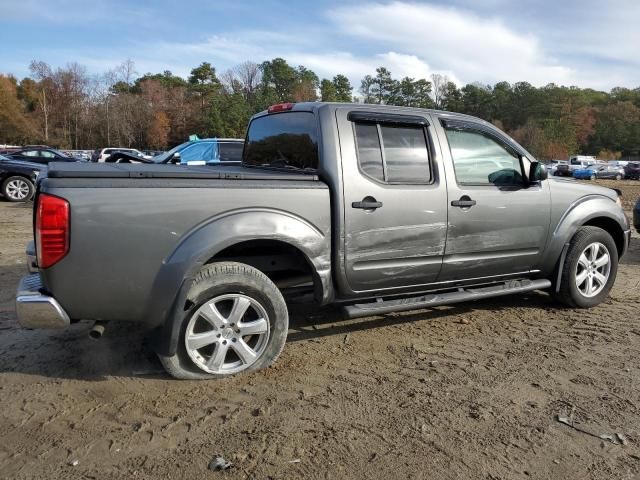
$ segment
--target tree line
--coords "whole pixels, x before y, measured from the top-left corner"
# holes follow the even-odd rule
[[[110,146],[164,149],[185,141],[191,133],[203,137],[243,137],[250,116],[274,103],[312,101],[358,102],[440,109],[470,114],[491,122],[508,133],[540,159],[565,158],[574,153],[592,154],[605,159],[636,156],[640,153],[640,89],[614,88],[609,92],[550,84],[537,88],[526,82],[500,82],[494,85],[472,83],[460,87],[443,75],[434,74],[427,78],[395,78],[383,65],[364,77],[356,91],[345,75],[338,74],[331,78],[320,79],[316,73],[306,67],[290,65],[281,57],[259,63],[245,62],[220,74],[208,61],[194,68],[186,79],[168,71],[138,76],[133,62],[129,60],[101,75],[89,75],[85,67],[76,63],[55,69],[41,61],[31,61],[29,76],[19,80],[10,74],[0,74],[0,143],[15,144],[42,143],[66,149],[87,149]]]

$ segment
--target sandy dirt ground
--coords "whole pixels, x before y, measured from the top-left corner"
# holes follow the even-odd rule
[[[146,478],[305,478],[500,479],[625,479],[640,478],[640,239],[635,232],[630,251],[624,258],[610,299],[592,310],[575,310],[559,307],[544,293],[354,320],[344,320],[336,310],[294,309],[288,343],[276,366],[264,371],[219,381],[195,382],[170,380],[144,341],[144,333],[129,325],[112,325],[99,343],[88,338],[86,321],[61,332],[20,330],[13,309],[14,288],[25,269],[23,246],[31,236],[31,206],[0,202],[0,478]],[[640,194],[640,182],[617,182],[624,190],[627,210]],[[223,472],[208,471],[207,465],[218,453],[235,465]],[[582,432],[557,421],[557,415],[571,418]]]

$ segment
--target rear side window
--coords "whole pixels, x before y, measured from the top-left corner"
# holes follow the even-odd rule
[[[316,170],[318,166],[318,152],[316,119],[312,112],[287,112],[267,115],[254,119],[249,126],[244,152],[243,163],[250,166],[263,166],[277,168],[292,168],[304,170]]]
[[[424,128],[391,126],[381,126],[382,139],[383,139],[387,178],[389,182],[410,183],[422,183],[429,182],[431,177],[430,172],[428,150],[425,135]]]
[[[413,126],[354,122],[354,130],[359,166],[365,174],[377,180],[389,183],[414,184],[430,183],[432,179],[428,145],[424,127],[419,125]]]
[[[363,172],[371,177],[380,181],[384,181],[384,176],[382,154],[377,124],[372,124],[356,123],[354,127],[356,140],[359,165]]]
[[[218,147],[219,161],[223,162],[227,162],[231,161],[238,162],[242,160],[243,147],[243,143],[229,143],[219,142]]]

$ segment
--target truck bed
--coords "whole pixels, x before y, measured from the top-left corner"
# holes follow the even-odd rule
[[[118,164],[83,162],[56,162],[49,165],[48,178],[154,178],[158,179],[163,178],[179,179],[183,178],[204,179],[272,180],[318,181],[317,175],[302,173],[294,171],[278,171],[252,167],[236,166],[195,166],[156,164]]]
[[[40,183],[39,191],[66,199],[70,205],[70,252],[59,263],[41,271],[44,288],[55,296],[72,319],[142,320],[149,307],[159,271],[176,260],[177,250],[187,242],[192,242],[215,225],[220,225],[218,230],[206,233],[209,244],[223,249],[226,235],[232,235],[236,241],[251,240],[257,231],[272,231],[271,239],[277,240],[293,227],[282,220],[287,218],[308,226],[320,240],[313,244],[319,251],[313,253],[329,260],[331,229],[329,189],[317,176],[285,171],[275,171],[246,167],[214,167],[132,164],[52,163],[47,176]],[[184,258],[185,264],[193,260]]]

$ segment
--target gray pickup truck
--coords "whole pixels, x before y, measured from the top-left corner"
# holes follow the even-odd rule
[[[38,187],[34,208],[35,247],[27,249],[31,273],[22,280],[16,298],[18,321],[26,328],[65,327],[78,320],[94,320],[93,335],[98,336],[108,321],[142,321],[148,326],[160,359],[169,373],[178,378],[213,378],[263,368],[273,363],[284,347],[288,329],[288,302],[297,301],[342,305],[346,317],[368,316],[545,289],[571,307],[592,307],[605,299],[615,280],[618,262],[629,244],[630,228],[615,190],[547,177],[545,169],[527,151],[485,120],[446,112],[386,106],[318,103],[278,104],[252,118],[248,128],[242,166],[221,168],[144,165],[54,164]]]

